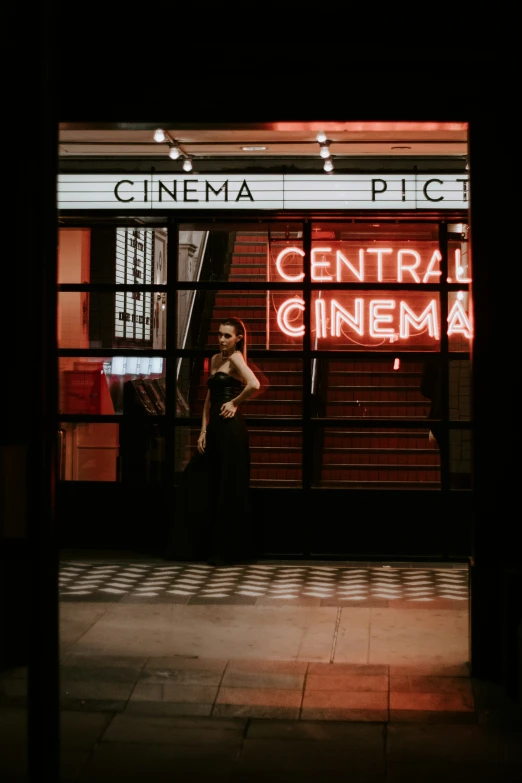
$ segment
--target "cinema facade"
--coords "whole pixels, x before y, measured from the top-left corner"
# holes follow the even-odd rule
[[[249,361],[262,381],[261,393],[242,408],[249,427],[252,460],[251,479],[259,554],[265,558],[468,559],[471,551],[471,451],[470,348],[473,337],[468,176],[465,161],[395,161],[372,172],[352,161],[349,173],[252,171],[161,172],[133,162],[132,169],[62,165],[58,180],[59,237],[58,248],[59,449],[58,516],[62,546],[131,548],[160,553],[168,540],[179,557],[190,556],[192,531],[184,530],[177,499],[180,476],[194,450],[200,426],[210,356],[216,352],[219,320],[233,314],[247,324]]]

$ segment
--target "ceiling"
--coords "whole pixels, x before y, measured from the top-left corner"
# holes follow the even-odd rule
[[[319,122],[306,122],[203,124],[162,123],[154,124],[62,123],[59,128],[59,155],[62,160],[113,159],[133,158],[169,160],[169,141],[158,143],[153,138],[155,129],[160,126],[180,148],[183,155],[191,156],[194,161],[255,161],[259,163],[284,159],[320,161],[319,144],[316,138],[318,131],[325,131],[332,161],[359,158],[402,158],[406,157],[437,158],[465,158],[467,154],[468,123],[404,122]],[[258,150],[244,147],[265,147]]]

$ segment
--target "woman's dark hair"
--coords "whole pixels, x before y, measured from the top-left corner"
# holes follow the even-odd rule
[[[247,334],[245,325],[242,320],[234,317],[229,317],[220,321],[220,325],[226,325],[234,327],[236,335],[242,335],[242,339],[236,344],[236,349],[241,351],[246,363],[247,359]]]

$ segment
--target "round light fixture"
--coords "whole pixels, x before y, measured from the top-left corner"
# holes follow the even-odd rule
[[[164,130],[160,128],[159,128],[155,131],[154,136],[154,140],[157,142],[164,142],[166,137],[165,134]]]
[[[181,152],[178,146],[171,146],[168,153],[170,158],[174,160],[177,160],[180,156]]]
[[[319,131],[316,136],[316,140],[320,143],[322,143],[326,141],[326,135],[324,131]]]
[[[324,159],[329,158],[330,156],[330,151],[328,146],[326,145],[321,145],[320,152],[320,156]]]
[[[326,160],[325,159],[324,165],[323,167],[325,171],[329,172],[333,170],[333,163],[331,159],[330,158]]]
[[[192,170],[193,166],[190,158],[186,158],[183,163],[183,170],[187,172],[193,171]]]

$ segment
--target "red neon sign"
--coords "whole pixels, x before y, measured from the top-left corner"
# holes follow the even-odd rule
[[[334,340],[342,336],[361,345],[376,345],[359,341],[369,338],[377,343],[404,341],[411,342],[440,340],[440,316],[437,298],[430,297],[429,292],[412,293],[407,299],[397,299],[392,292],[383,291],[383,297],[377,297],[374,292],[356,295],[349,292],[333,292],[329,296],[327,289],[314,296],[312,330],[317,338]],[[335,283],[351,280],[358,282],[404,282],[421,284],[439,282],[441,255],[439,249],[424,247],[421,251],[408,247],[369,247],[365,248],[317,246],[311,250],[311,279],[315,282]],[[277,310],[277,325],[282,332],[293,338],[302,337],[305,330],[301,317],[305,307],[304,300],[297,295],[284,300]],[[458,292],[448,314],[448,336],[455,335],[470,341],[472,334],[471,320],[464,305],[465,292]],[[299,282],[304,279],[304,271],[295,272],[296,258],[299,262],[305,255],[301,247],[284,247],[275,260],[275,268],[280,278],[286,281]],[[448,276],[448,282],[471,283],[461,248],[455,248],[449,265],[454,269],[454,278]]]

